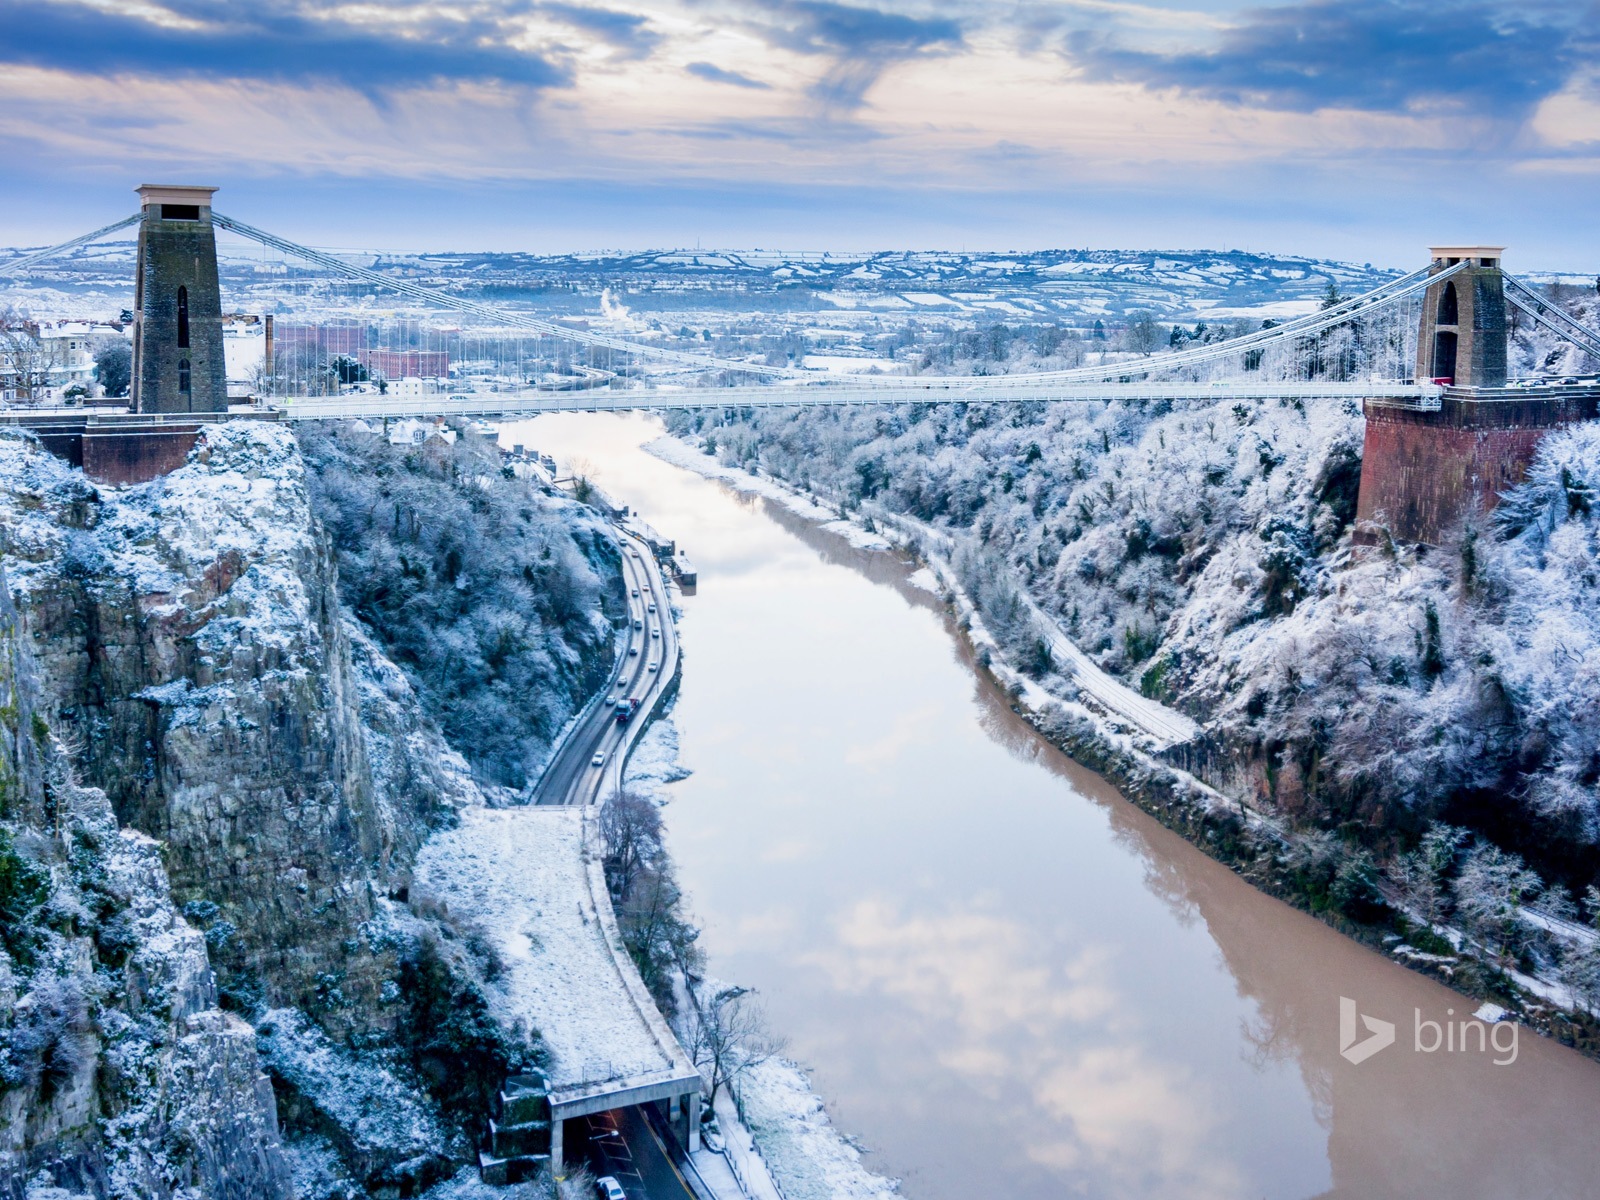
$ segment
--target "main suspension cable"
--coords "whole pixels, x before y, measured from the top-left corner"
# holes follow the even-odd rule
[[[30,253],[0,264],[0,275],[15,277],[35,263],[60,254],[137,223],[142,219],[142,213],[137,213],[132,216],[66,242]]]
[[[1551,332],[1575,345],[1600,363],[1600,333],[1581,324],[1554,303],[1538,295],[1531,287],[1515,277],[1504,274],[1506,299]]]
[[[1192,350],[1100,366],[1073,368],[1060,371],[983,377],[987,386],[1002,388],[1023,387],[1043,382],[1094,382],[1114,378],[1174,370],[1224,358],[1275,343],[1303,338],[1366,315],[1372,310],[1392,305],[1455,275],[1469,264],[1462,262],[1433,275],[1431,266],[1387,283],[1374,290],[1306,316],[1247,335]],[[959,383],[970,376],[914,377],[929,383]],[[871,381],[872,386],[894,386],[893,377],[879,377]],[[851,379],[852,386],[867,385],[867,379]]]

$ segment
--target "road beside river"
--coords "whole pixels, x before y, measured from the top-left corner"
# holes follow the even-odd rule
[[[809,1068],[836,1124],[864,1142],[872,1168],[899,1177],[913,1200],[1020,1195],[1118,1197],[1582,1197],[1600,1176],[1600,1066],[1521,1029],[1515,1060],[1497,1066],[1494,1053],[1418,1050],[1417,1022],[1468,1020],[1470,1003],[1255,890],[1123,800],[1112,787],[1046,745],[978,673],[944,611],[895,554],[857,549],[780,508],[664,464],[639,448],[660,432],[653,419],[602,415],[548,416],[516,427],[515,441],[593,464],[598,483],[686,547],[701,571],[679,629],[685,670],[674,717],[689,778],[671,786],[668,834],[715,975],[758,988],[791,1056]],[[1395,1044],[1356,1065],[1340,1055],[1340,997],[1398,1028]]]

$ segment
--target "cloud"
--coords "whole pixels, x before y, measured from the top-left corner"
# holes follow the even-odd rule
[[[198,3],[129,13],[108,11],[67,0],[0,0],[0,23],[7,31],[0,43],[0,62],[87,74],[340,83],[374,94],[437,79],[487,81],[544,88],[569,83],[568,73],[540,55],[506,45],[506,30],[496,13],[473,9],[393,8],[368,21],[267,2],[248,5]]]
[[[631,13],[564,3],[548,3],[540,6],[538,11],[600,39],[632,58],[646,58],[661,41],[661,36],[651,28],[647,17]]]
[[[720,68],[709,62],[692,62],[685,68],[687,72],[702,79],[749,89],[770,90],[771,85],[740,73]]]
[[[1541,21],[1537,2],[1516,8],[1485,3],[1450,4],[1435,0],[1303,0],[1295,5],[1247,10],[1242,20],[1227,29],[1214,49],[1163,53],[1131,48],[1119,40],[1079,31],[1067,38],[1068,53],[1090,79],[1177,89],[1235,104],[1301,112],[1340,108],[1394,113],[1440,111],[1522,118],[1547,96],[1561,89],[1581,54],[1581,39],[1570,8]]]
[[[1563,91],[1549,98],[1543,103],[1531,122],[1532,129],[1550,146],[1562,149],[1582,148],[1600,143],[1600,70],[1590,70],[1573,79]]]
[[[769,44],[800,54],[827,56],[833,63],[809,92],[827,111],[850,111],[860,106],[868,90],[890,64],[925,54],[954,52],[965,45],[962,26],[957,20],[945,17],[920,17],[822,0],[758,0],[752,24]]]

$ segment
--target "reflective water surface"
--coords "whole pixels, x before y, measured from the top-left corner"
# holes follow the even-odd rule
[[[1469,1018],[1473,1003],[1377,956],[1252,888],[1124,801],[1112,787],[1041,742],[981,678],[933,598],[906,583],[911,568],[888,554],[861,552],[772,506],[666,465],[638,449],[660,429],[644,418],[576,414],[505,426],[501,440],[584,461],[601,485],[686,548],[701,572],[697,592],[683,603],[684,676],[676,716],[690,778],[675,786],[666,822],[714,974],[758,988],[791,1057],[807,1066],[837,1125],[863,1143],[872,1169],[900,1177],[913,1200],[989,1197],[1588,1197],[1600,1194],[1600,1065],[1520,1029],[1515,1061],[1496,1066],[1494,1052],[1417,1052],[1415,1021]],[[1356,1066],[1339,1056],[1339,997],[1397,1026],[1396,1043]]]

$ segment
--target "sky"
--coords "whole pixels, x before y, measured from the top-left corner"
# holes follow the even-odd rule
[[[563,251],[704,245],[802,250],[1088,248],[1252,249],[1405,267],[1422,263],[1429,243],[1505,243],[1511,269],[1592,271],[1600,267],[1600,0],[1310,0],[1245,5],[1231,0],[606,0],[251,0],[0,0],[0,244],[46,245],[132,213],[139,182],[218,184],[217,210],[303,242],[335,247]]]

